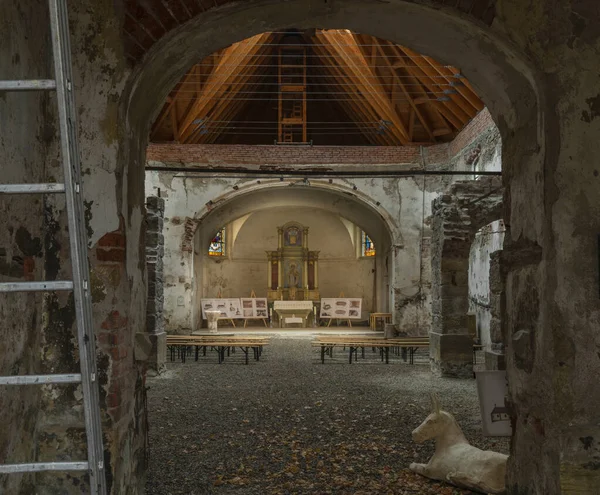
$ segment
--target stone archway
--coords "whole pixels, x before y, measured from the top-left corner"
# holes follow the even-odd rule
[[[205,255],[214,233],[224,226],[250,213],[289,207],[304,209],[308,208],[340,216],[368,233],[377,247],[375,262],[376,299],[378,311],[389,312],[393,307],[393,293],[385,289],[398,277],[415,277],[416,264],[403,259],[413,254],[397,253],[395,248],[404,244],[403,227],[385,208],[386,203],[382,197],[380,204],[364,192],[337,181],[311,180],[309,186],[296,184],[299,181],[281,180],[267,180],[230,183],[222,178],[220,190],[216,185],[211,191],[214,196],[208,195],[204,188],[194,186],[191,179],[186,179],[187,184],[185,204],[166,201],[166,213],[169,238],[165,247],[165,300],[173,302],[181,298],[184,306],[178,309],[165,309],[169,331],[180,332],[195,330],[200,321],[198,296],[201,292],[202,271],[200,267],[207,261]],[[404,265],[404,270],[396,270],[399,263]],[[236,184],[236,189],[231,188],[231,184]]]
[[[436,10],[419,4],[396,1],[376,5],[356,0],[326,4],[303,1],[286,3],[286,9],[281,9],[279,2],[269,1],[231,5],[204,14],[173,30],[150,49],[131,80],[128,96],[122,108],[128,127],[134,132],[123,161],[131,165],[129,184],[139,183],[141,176],[135,165],[144,162],[145,136],[139,135],[139,130],[146,129],[159,111],[159,106],[175,83],[193,62],[219,48],[266,30],[278,30],[285,27],[306,28],[317,26],[325,28],[346,28],[366,33],[401,44],[406,44],[439,60],[456,64],[476,88],[492,114],[502,136],[505,186],[520,193],[511,195],[506,203],[504,216],[517,237],[536,239],[536,225],[543,223],[543,186],[524,193],[518,188],[527,183],[537,183],[543,169],[545,156],[544,99],[535,68],[496,33],[453,13],[451,9]],[[537,325],[540,312],[531,314],[532,324]],[[169,65],[170,71],[162,70]]]
[[[447,193],[433,201],[432,270],[432,329],[430,335],[430,358],[433,373],[447,377],[471,377],[473,370],[473,336],[468,333],[467,315],[469,308],[468,286],[469,278],[469,253],[475,234],[480,228],[501,217],[503,212],[502,187],[498,178],[487,178],[478,180],[458,182],[452,185]]]

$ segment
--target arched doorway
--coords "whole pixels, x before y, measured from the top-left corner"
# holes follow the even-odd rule
[[[288,26],[303,28],[312,26],[337,27],[341,26],[410,46],[432,56],[458,65],[479,91],[501,131],[503,142],[503,162],[509,164],[507,177],[513,177],[511,169],[539,170],[544,156],[544,148],[537,138],[540,134],[538,113],[539,89],[534,85],[535,78],[530,69],[517,54],[512,53],[510,61],[503,55],[509,50],[502,41],[474,24],[439,11],[407,3],[390,3],[376,13],[367,5],[357,2],[346,2],[343,7],[315,6],[302,2],[294,3],[284,13],[274,2],[265,2],[258,6],[235,6],[202,16],[173,31],[166,40],[159,40],[146,56],[136,75],[126,111],[130,129],[145,129],[159,111],[159,106],[171,88],[186,70],[201,57],[229,44],[266,30],[276,30]],[[142,163],[145,137],[132,139],[129,151],[131,161]],[[204,233],[204,244],[208,245],[209,239],[222,222],[215,222],[214,228]],[[474,36],[486,40],[485,49],[470,42]],[[419,35],[425,32],[436,32],[435,38],[424,39]],[[167,73],[161,69],[168,60],[171,70]],[[497,84],[499,76],[512,84]],[[255,23],[255,18],[263,20],[259,28]],[[531,199],[540,202],[539,194]]]

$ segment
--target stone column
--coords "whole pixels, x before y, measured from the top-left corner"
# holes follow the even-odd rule
[[[465,378],[472,377],[473,370],[472,359],[473,340],[468,331],[468,268],[471,239],[468,218],[464,218],[461,211],[454,206],[450,196],[442,196],[434,201],[432,256],[432,330],[430,334],[430,358],[432,370],[436,375]]]
[[[267,290],[271,290],[272,288],[272,258],[271,253],[267,253],[268,261],[268,275]]]
[[[146,203],[146,263],[148,280],[147,281],[147,296],[146,329],[151,346],[147,357],[148,368],[160,373],[166,366],[166,334],[164,330],[163,307],[164,300],[163,291],[163,266],[164,244],[163,228],[164,208],[164,199],[156,197],[148,197]]]
[[[505,334],[503,323],[503,316],[506,310],[505,291],[505,275],[503,271],[502,258],[502,250],[491,253],[490,258],[489,283],[490,285],[490,306],[491,316],[490,327],[491,349],[485,350],[485,367],[489,370],[506,370],[506,365],[504,351]]]
[[[314,290],[318,290],[318,258],[316,253],[315,252],[314,265]]]

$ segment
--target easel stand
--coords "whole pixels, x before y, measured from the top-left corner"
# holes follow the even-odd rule
[[[339,326],[339,322],[342,321],[347,321],[348,325],[348,327],[352,328],[352,324],[350,319],[342,318],[330,318],[328,323],[326,327],[330,327],[332,320],[337,320],[337,326]],[[338,297],[341,298],[345,298],[344,292],[342,291],[341,291]]]
[[[266,318],[260,318],[256,317],[258,318],[245,318],[244,324],[244,328],[246,328],[249,320],[262,320],[264,326],[268,328],[268,325],[266,321]],[[255,298],[257,297],[255,292],[254,289],[252,289],[250,294],[250,298]]]
[[[327,326],[328,328],[331,324],[332,320],[337,320],[339,327],[339,322],[342,321],[347,321],[349,327],[352,328],[352,324],[350,319],[340,318],[330,318],[328,323]]]

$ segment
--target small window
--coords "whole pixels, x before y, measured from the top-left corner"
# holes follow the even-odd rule
[[[376,252],[374,244],[370,237],[363,231],[362,232],[362,256],[368,257],[372,257],[375,256]]]
[[[225,256],[225,227],[221,228],[212,240],[210,244],[208,252],[209,256]]]

